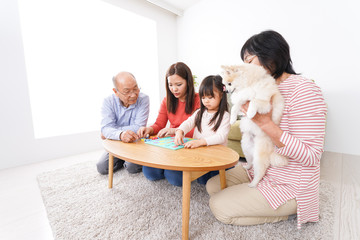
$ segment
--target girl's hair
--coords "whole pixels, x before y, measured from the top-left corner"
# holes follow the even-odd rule
[[[256,55],[258,58],[262,66],[269,70],[272,76],[276,79],[280,77],[284,72],[292,74],[296,74],[293,68],[291,59],[289,46],[285,39],[278,32],[271,30],[267,30],[253,36],[246,41],[241,50],[241,59],[244,61],[245,54]]]
[[[192,73],[190,69],[185,63],[181,62],[177,62],[177,63],[171,65],[167,71],[165,79],[166,90],[167,104],[167,108],[168,112],[175,114],[178,104],[178,100],[171,92],[168,85],[168,77],[173,75],[177,75],[184,79],[187,83],[186,96],[186,101],[185,110],[186,114],[190,114],[194,111],[195,97],[194,82]]]
[[[215,123],[215,125],[212,130],[215,132],[219,128],[225,112],[228,112],[228,105],[226,93],[225,89],[225,85],[222,82],[222,77],[219,75],[210,75],[205,78],[202,82],[199,89],[199,93],[200,99],[205,96],[210,96],[214,97],[214,91],[218,92],[221,99],[218,110],[210,121],[209,126]],[[201,100],[201,106],[195,118],[195,125],[200,133],[202,131],[201,126],[202,117],[204,112],[205,112],[206,108],[202,102]],[[215,122],[218,117],[218,119],[216,123]]]

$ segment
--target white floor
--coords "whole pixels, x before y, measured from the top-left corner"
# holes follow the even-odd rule
[[[44,240],[48,240],[53,239],[51,231],[36,179],[36,176],[42,172],[49,171],[86,161],[97,160],[103,151],[97,151],[88,153],[29,165],[0,171],[0,187],[1,191],[0,202],[0,239],[3,240]],[[321,163],[321,178],[334,182],[335,187],[336,207],[335,211],[336,217],[334,228],[335,235],[334,239],[347,240],[360,238],[360,156],[355,156],[336,153],[324,152]]]

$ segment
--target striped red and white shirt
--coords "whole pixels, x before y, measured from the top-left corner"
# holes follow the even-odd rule
[[[279,85],[279,89],[285,101],[285,106],[281,122],[279,127],[284,131],[280,139],[285,146],[281,148],[276,148],[276,152],[282,155],[289,157],[289,165],[282,167],[270,167],[263,178],[258,185],[257,189],[263,194],[273,209],[276,209],[290,199],[296,198],[297,204],[297,209],[298,229],[300,229],[302,223],[311,222],[315,222],[319,220],[319,191],[320,169],[320,160],[323,150],[325,131],[325,127],[327,108],[320,88],[314,82],[299,75],[292,75]],[[253,168],[248,171],[251,180],[253,176]]]

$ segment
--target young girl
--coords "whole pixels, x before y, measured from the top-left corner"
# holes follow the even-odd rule
[[[174,135],[177,128],[184,121],[191,116],[194,111],[200,107],[200,101],[199,94],[195,93],[192,73],[189,67],[183,62],[178,62],[171,65],[168,70],[165,77],[166,95],[161,104],[158,116],[155,123],[149,127],[141,127],[137,132],[140,138],[155,134],[159,137],[163,137],[169,135]],[[143,172],[146,178],[153,181],[166,178],[172,185],[178,186],[182,186],[182,171],[167,170],[143,166]],[[193,129],[185,136],[189,137],[193,137]],[[166,127],[168,120],[170,123],[170,127]]]
[[[199,93],[201,100],[201,108],[195,112],[192,116],[182,123],[176,131],[174,142],[178,145],[184,145],[185,148],[196,148],[202,146],[221,144],[226,146],[227,142],[228,134],[230,130],[230,116],[228,109],[227,97],[225,91],[225,87],[222,83],[222,78],[218,75],[212,75],[205,78],[200,85]],[[218,171],[213,171],[204,175],[198,179],[198,183],[205,184],[209,178],[218,174]],[[194,128],[195,128],[193,136],[194,140],[184,143],[183,138],[185,134]]]

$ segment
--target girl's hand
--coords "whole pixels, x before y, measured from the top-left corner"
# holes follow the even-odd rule
[[[158,132],[157,136],[161,138],[162,137],[164,137],[168,135],[174,135],[176,130],[175,128],[164,128],[162,129]]]
[[[183,139],[184,135],[184,132],[181,130],[177,130],[175,134],[174,143],[179,146],[179,145],[183,145],[184,143]]]
[[[153,128],[149,127],[140,127],[138,131],[137,130],[137,134],[140,138],[149,137],[153,132]]]
[[[207,144],[207,142],[203,139],[199,139],[201,140],[193,140],[185,143],[184,146],[186,148],[193,148],[191,149],[196,148],[202,146],[206,146]]]

